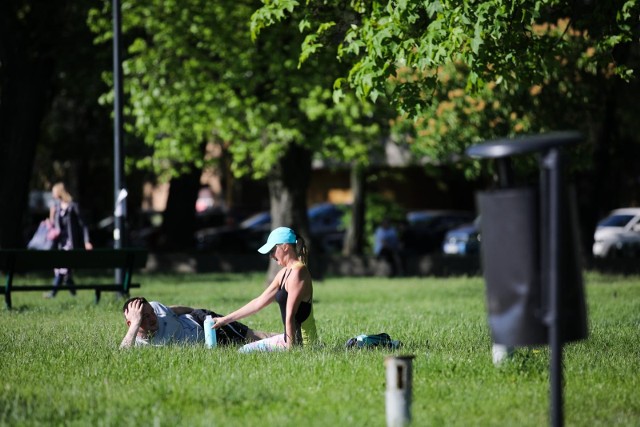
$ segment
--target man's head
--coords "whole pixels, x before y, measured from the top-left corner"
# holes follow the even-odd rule
[[[125,302],[123,306],[123,313],[125,317],[125,321],[129,327],[131,323],[131,316],[129,311],[139,310],[141,317],[140,332],[143,332],[143,335],[147,335],[148,333],[157,331],[158,324],[157,320],[157,316],[150,303],[143,297],[132,297]]]

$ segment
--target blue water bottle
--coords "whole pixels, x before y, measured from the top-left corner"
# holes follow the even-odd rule
[[[203,326],[205,335],[205,344],[207,348],[215,348],[217,345],[217,338],[215,329],[212,329],[215,322],[211,315],[207,315],[205,319]]]

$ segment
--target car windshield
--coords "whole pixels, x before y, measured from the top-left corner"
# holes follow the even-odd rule
[[[261,212],[253,215],[241,222],[240,227],[245,229],[248,228],[253,228],[258,227],[262,225],[268,225],[271,221],[270,213],[266,212]]]
[[[624,215],[613,215],[601,220],[598,224],[599,227],[623,227],[627,224],[633,219],[634,215]]]
[[[310,226],[312,230],[318,227],[328,227],[326,226],[340,227],[342,218],[344,215],[344,210],[339,206],[328,203],[321,204],[315,205],[308,210],[308,214],[310,222]],[[247,229],[269,226],[271,222],[271,216],[269,211],[263,211],[250,216],[240,223],[240,228]]]
[[[436,216],[432,214],[419,212],[411,212],[407,215],[407,219],[410,224],[427,224],[435,220]]]
[[[342,219],[345,214],[345,212],[341,206],[330,204],[321,204],[311,207],[308,211],[308,216],[310,223],[310,228],[313,230],[320,227],[341,228],[342,226]]]
[[[422,227],[442,226],[446,228],[454,227],[464,223],[473,221],[474,218],[472,214],[458,213],[443,213],[421,212],[409,212],[407,215],[407,220],[410,225]]]

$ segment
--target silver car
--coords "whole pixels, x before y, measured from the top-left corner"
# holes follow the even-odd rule
[[[593,254],[595,257],[634,256],[640,255],[640,208],[621,208],[610,212],[608,216],[598,222],[594,235]]]

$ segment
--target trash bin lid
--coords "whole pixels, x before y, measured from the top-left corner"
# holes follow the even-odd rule
[[[552,148],[576,144],[582,141],[583,137],[581,133],[576,131],[561,131],[543,134],[512,138],[505,138],[491,141],[469,147],[466,152],[470,157],[485,158],[500,158],[547,150]]]

